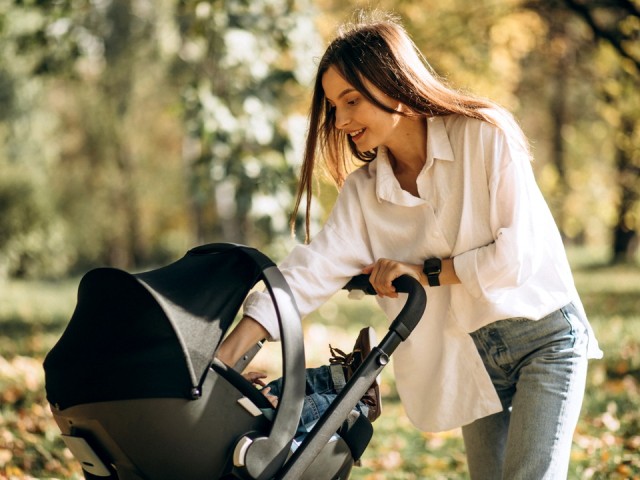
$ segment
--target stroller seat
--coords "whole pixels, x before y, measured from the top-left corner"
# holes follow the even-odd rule
[[[77,306],[64,333],[45,359],[45,385],[52,412],[70,450],[81,463],[86,479],[106,478],[123,480],[160,479],[258,479],[279,478],[283,466],[292,455],[291,446],[300,416],[304,394],[304,353],[300,320],[290,290],[272,261],[254,249],[232,244],[210,244],[190,250],[183,258],[165,267],[136,275],[110,268],[95,269],[86,274],[79,285]],[[264,281],[276,307],[282,338],[284,388],[276,410],[239,372],[213,360],[216,349],[233,322],[246,295],[260,280]],[[369,422],[324,443],[299,479],[345,479],[372,435]],[[252,358],[247,356],[239,369]],[[355,440],[350,447],[349,436]]]

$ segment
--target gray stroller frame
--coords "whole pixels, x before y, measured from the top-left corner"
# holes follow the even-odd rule
[[[86,273],[79,286],[77,306],[64,333],[45,359],[45,385],[53,416],[61,430],[64,441],[79,462],[87,479],[137,480],[214,479],[303,479],[307,480],[346,479],[369,442],[373,429],[364,415],[351,427],[344,421],[386,365],[391,354],[415,327],[426,307],[426,292],[416,280],[404,276],[393,282],[398,291],[409,293],[406,303],[382,341],[372,351],[323,416],[294,452],[292,448],[305,394],[305,360],[301,322],[291,291],[275,263],[253,248],[233,244],[211,244],[192,249],[180,260],[161,268],[134,275],[114,268],[99,268]],[[236,317],[246,294],[262,279],[273,300],[281,334],[284,385],[275,411],[265,397],[240,374],[260,347],[256,346],[233,369],[214,359],[217,348]],[[375,294],[365,276],[355,277],[345,288]]]

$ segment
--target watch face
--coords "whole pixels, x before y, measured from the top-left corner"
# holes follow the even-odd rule
[[[428,275],[437,275],[442,272],[441,271],[441,260],[437,258],[431,258],[433,259],[429,259],[425,262],[424,269],[425,273]]]

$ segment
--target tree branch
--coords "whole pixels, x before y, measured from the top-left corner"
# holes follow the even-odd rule
[[[624,38],[620,35],[616,35],[614,30],[604,28],[596,22],[591,10],[587,4],[574,0],[562,0],[569,9],[581,17],[590,28],[597,39],[601,39],[606,41],[623,57],[629,59],[640,73],[640,59],[636,57],[624,47],[623,42]],[[615,7],[623,7],[629,13],[634,16],[640,17],[640,12],[636,6],[630,1],[624,0],[616,3]]]

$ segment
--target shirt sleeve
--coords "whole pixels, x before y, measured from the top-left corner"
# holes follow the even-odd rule
[[[493,242],[457,255],[454,259],[455,270],[463,285],[473,297],[499,303],[503,294],[524,284],[534,274],[542,260],[541,235],[557,230],[553,219],[535,181],[528,153],[522,147],[512,144],[501,130],[488,124],[483,124],[479,144],[483,154],[487,176],[487,191],[480,193],[489,195],[488,219],[493,238]],[[475,196],[481,190],[475,190]]]
[[[304,317],[318,308],[345,285],[354,276],[360,273],[364,266],[371,263],[369,249],[366,245],[361,208],[356,200],[357,193],[346,183],[338,198],[331,214],[325,226],[308,245],[297,245],[279,266],[291,290],[301,316]],[[255,292],[248,296],[244,304],[244,314],[258,321],[269,333],[271,340],[280,340],[280,335],[278,322],[270,295],[266,292]]]

